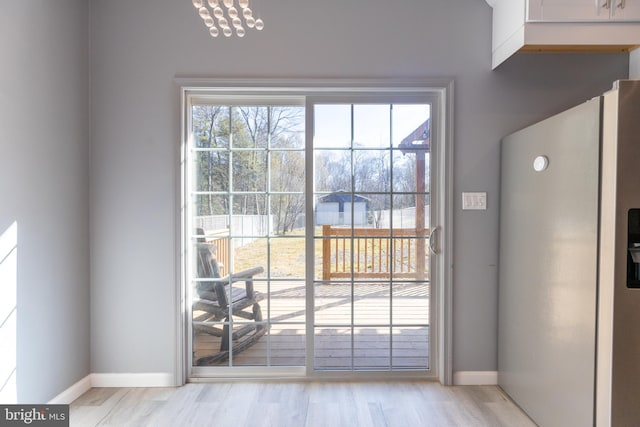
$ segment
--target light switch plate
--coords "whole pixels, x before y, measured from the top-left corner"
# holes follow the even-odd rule
[[[462,210],[487,210],[487,192],[462,192]]]

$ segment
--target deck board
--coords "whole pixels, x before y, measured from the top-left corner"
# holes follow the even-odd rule
[[[410,368],[427,368],[429,363],[429,283],[396,283],[390,293],[388,284],[374,283],[358,283],[352,288],[348,283],[315,285],[315,347],[314,364],[317,369],[363,369]],[[264,319],[272,319],[267,333],[248,349],[238,354],[233,354],[230,361],[220,362],[225,366],[304,366],[306,358],[305,297],[305,287],[296,282],[265,282],[255,281],[255,290],[271,295],[271,300],[265,299],[261,303]],[[217,353],[220,343],[220,338],[204,334],[196,334],[194,344],[194,359]],[[355,326],[353,331],[349,326],[353,317]],[[392,318],[394,326],[391,331],[388,325]]]

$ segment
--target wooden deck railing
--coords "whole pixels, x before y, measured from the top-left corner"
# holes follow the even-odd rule
[[[207,243],[216,245],[216,258],[218,262],[220,270],[220,274],[223,275],[228,274],[233,271],[229,251],[229,230],[224,230],[220,232],[208,232]]]
[[[368,278],[412,278],[425,279],[428,275],[425,269],[427,252],[425,248],[430,230],[408,229],[340,228],[334,228],[329,225],[323,225],[323,262],[322,277],[324,281],[334,278]]]

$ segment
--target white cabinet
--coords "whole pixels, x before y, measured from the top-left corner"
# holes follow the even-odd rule
[[[527,21],[561,22],[587,20],[608,20],[610,16],[610,11],[604,7],[599,6],[601,2],[606,3],[608,0],[529,0]]]
[[[529,0],[527,21],[560,22],[623,20],[640,21],[640,0]]]
[[[494,69],[510,56],[519,51],[551,51],[555,52],[582,51],[610,51],[614,52],[630,51],[640,46],[640,0],[486,0],[493,8],[493,20],[492,65]]]
[[[612,0],[613,4],[611,6],[611,13],[612,19],[619,20],[636,21],[640,21],[640,0]]]

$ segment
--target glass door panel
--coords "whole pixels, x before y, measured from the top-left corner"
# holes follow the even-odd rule
[[[191,312],[191,367],[216,368],[238,366],[304,366],[306,358],[305,331],[305,253],[304,202],[305,162],[304,139],[304,107],[295,103],[288,105],[225,105],[224,100],[200,97],[190,110],[190,135],[186,155],[186,192],[188,197],[186,227],[188,231],[187,260],[188,294]]]
[[[429,369],[430,288],[428,243],[429,229],[429,212],[430,104],[324,104],[314,106],[314,232],[315,264],[313,285],[314,317],[314,367],[318,370],[368,370]]]

